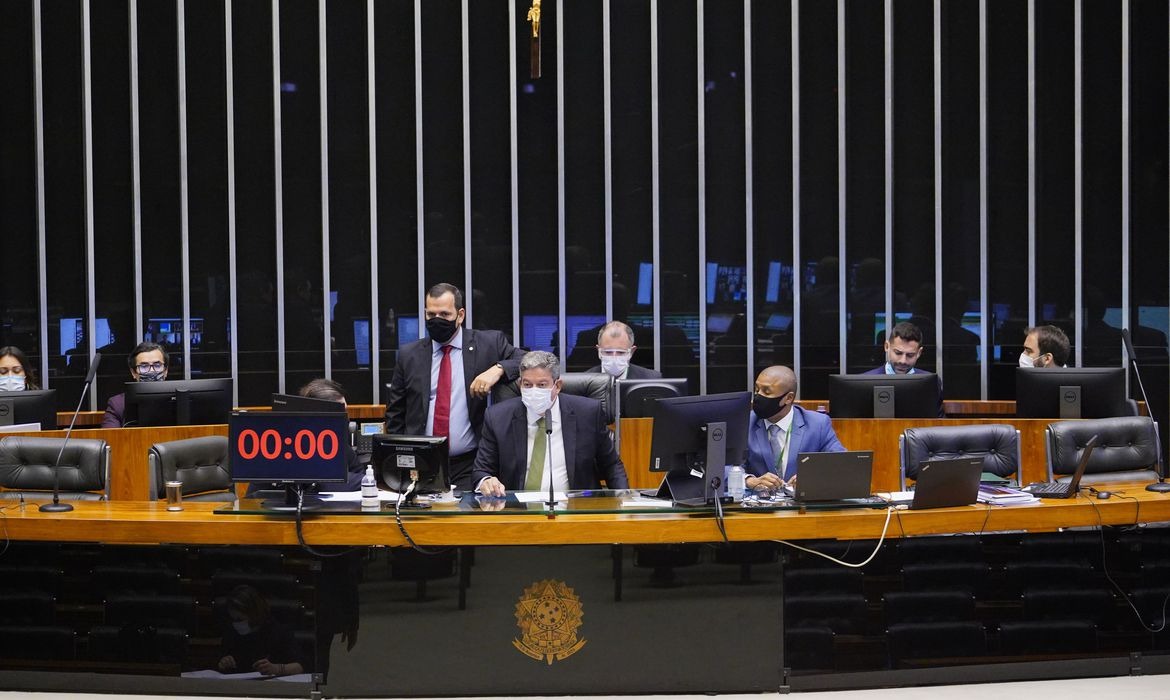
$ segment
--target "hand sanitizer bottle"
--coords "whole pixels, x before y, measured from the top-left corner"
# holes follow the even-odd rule
[[[367,466],[366,471],[361,483],[361,490],[362,494],[361,505],[362,509],[376,509],[380,507],[377,484],[372,466]]]

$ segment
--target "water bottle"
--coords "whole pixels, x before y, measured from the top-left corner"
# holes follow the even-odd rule
[[[361,505],[362,509],[371,508],[375,509],[380,507],[377,483],[375,478],[374,471],[372,466],[367,466],[365,474],[361,482]]]
[[[743,467],[736,465],[727,466],[726,472],[727,494],[731,497],[734,502],[742,502],[744,497],[746,476]]]

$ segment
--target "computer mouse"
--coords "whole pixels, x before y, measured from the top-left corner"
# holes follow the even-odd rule
[[[1099,491],[1095,494],[1097,498],[1102,500],[1110,498],[1113,495],[1112,492],[1106,491]]]

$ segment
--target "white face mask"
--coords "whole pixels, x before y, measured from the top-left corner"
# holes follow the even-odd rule
[[[621,377],[627,369],[630,363],[630,359],[628,354],[616,355],[617,356],[606,355],[599,352],[600,364],[603,372],[607,373],[617,378]]]
[[[21,375],[14,375],[11,374],[0,377],[0,391],[23,391],[26,387],[26,378]]]
[[[533,387],[521,389],[522,402],[529,411],[535,414],[542,414],[550,408],[553,402],[552,392],[552,388],[544,388]]]
[[[1019,359],[1019,367],[1029,368],[1034,367],[1035,363],[1033,358],[1025,352],[1021,352]]]
[[[251,626],[247,620],[239,620],[237,621],[232,621],[232,625],[236,632],[241,636],[248,635],[251,631]]]

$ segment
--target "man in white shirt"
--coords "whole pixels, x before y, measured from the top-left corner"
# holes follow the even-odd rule
[[[535,351],[524,355],[519,367],[521,396],[491,406],[486,412],[472,479],[478,492],[490,496],[504,496],[508,490],[548,491],[550,487],[560,491],[599,488],[603,480],[610,489],[629,488],[624,466],[614,447],[598,401],[585,397],[562,394],[559,361],[551,352]]]
[[[599,373],[604,372],[610,374],[617,380],[631,379],[659,379],[663,376],[656,370],[645,368],[631,363],[631,359],[636,348],[633,328],[621,321],[610,321],[601,328],[598,334],[597,350],[600,363],[590,368],[588,372]]]

